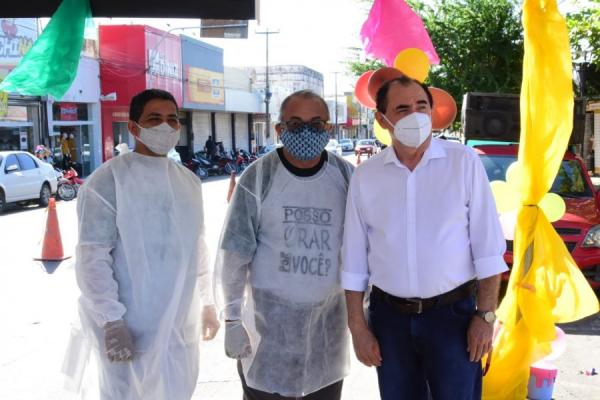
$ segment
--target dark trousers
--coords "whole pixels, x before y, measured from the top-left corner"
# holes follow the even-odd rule
[[[265,392],[248,387],[245,380],[242,369],[241,362],[238,361],[237,366],[243,389],[243,400],[340,400],[343,384],[343,380],[337,382],[321,389],[315,392],[302,397],[286,397],[275,394]]]
[[[420,314],[402,314],[392,305],[372,295],[369,310],[369,322],[380,347],[383,364],[377,369],[381,400],[427,400],[429,395],[434,400],[481,400],[482,380],[482,371],[480,362],[470,362],[467,350],[467,331],[475,310],[475,299],[469,297],[449,305],[429,309]]]

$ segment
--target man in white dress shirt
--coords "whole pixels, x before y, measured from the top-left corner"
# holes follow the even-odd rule
[[[352,177],[347,203],[344,238],[342,284],[346,291],[349,325],[357,358],[366,365],[377,367],[381,398],[385,400],[407,399],[462,400],[481,399],[481,359],[491,348],[500,277],[507,267],[503,259],[505,244],[486,173],[476,153],[464,145],[431,138],[432,97],[427,87],[409,78],[403,77],[386,82],[377,93],[377,120],[392,136],[393,144],[358,168]],[[363,297],[368,285],[372,286],[367,324],[363,310]]]

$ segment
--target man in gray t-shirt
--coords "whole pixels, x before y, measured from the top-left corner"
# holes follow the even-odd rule
[[[238,366],[246,400],[298,398],[325,399],[340,399],[342,381],[348,370],[349,360],[344,293],[340,286],[340,254],[346,197],[352,166],[341,158],[324,150],[331,130],[328,109],[322,98],[307,90],[291,94],[282,104],[281,121],[275,128],[284,145],[251,165],[241,177],[233,196],[222,234],[216,268],[217,284],[224,298],[224,315],[226,322],[225,351],[229,357],[240,360]]]

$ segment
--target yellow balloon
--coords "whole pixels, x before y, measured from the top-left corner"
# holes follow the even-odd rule
[[[506,181],[509,185],[515,189],[519,190],[521,189],[522,175],[522,169],[521,164],[517,162],[513,162],[506,170]]]
[[[547,193],[542,199],[539,204],[539,206],[543,211],[550,223],[560,220],[566,211],[566,205],[564,199],[556,193]]]
[[[383,128],[378,122],[375,118],[373,128],[375,135],[376,138],[382,143],[388,146],[390,146],[392,142],[392,140],[390,134],[387,129]]]
[[[394,68],[399,70],[406,75],[422,83],[427,77],[429,72],[430,66],[429,60],[426,54],[422,50],[415,48],[408,48],[401,51],[396,57],[393,64]]]
[[[504,181],[493,181],[489,183],[496,203],[497,212],[500,214],[514,210],[518,208],[519,204],[519,196],[516,195],[514,189]]]

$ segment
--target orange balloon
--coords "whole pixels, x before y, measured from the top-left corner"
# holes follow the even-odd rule
[[[405,75],[402,72],[394,68],[390,67],[385,67],[377,70],[373,73],[369,79],[367,89],[369,94],[374,101],[376,101],[376,95],[378,90],[384,83],[388,81]]]
[[[429,88],[433,98],[432,121],[432,130],[442,130],[450,126],[456,118],[457,112],[457,106],[455,101],[449,93],[441,89],[433,87]]]
[[[374,100],[369,94],[368,89],[368,85],[369,79],[375,71],[367,71],[361,75],[358,79],[356,83],[354,94],[359,103],[365,107],[372,109],[375,109],[376,105]]]

